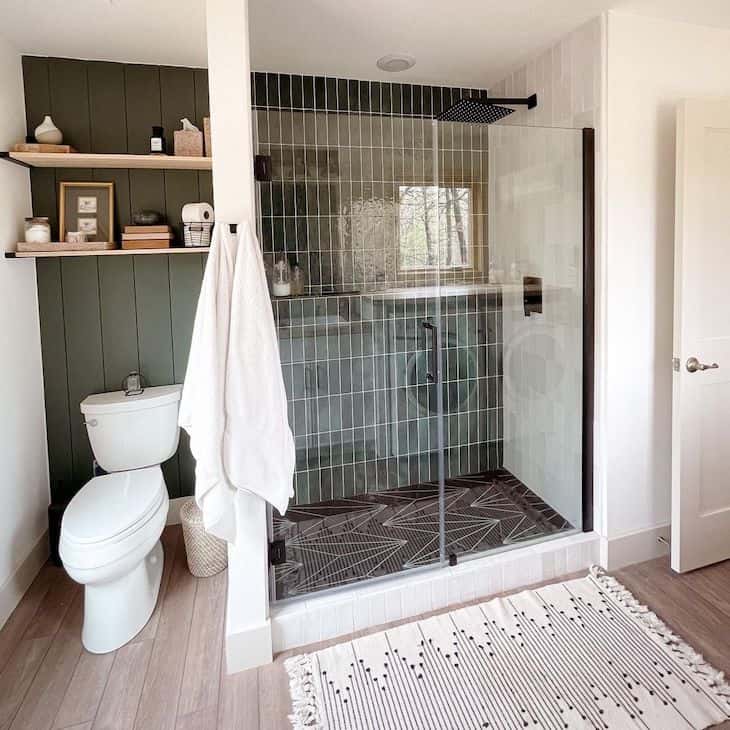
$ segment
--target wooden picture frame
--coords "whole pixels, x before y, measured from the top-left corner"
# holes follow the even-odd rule
[[[68,230],[79,231],[87,233],[87,242],[114,243],[114,182],[61,182],[59,197],[59,234],[61,242],[65,242]]]

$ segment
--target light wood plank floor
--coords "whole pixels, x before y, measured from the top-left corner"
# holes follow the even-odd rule
[[[0,633],[0,730],[88,730],[100,728],[118,730],[281,730],[288,728],[289,698],[282,654],[269,666],[228,677],[225,673],[222,648],[226,573],[200,581],[188,573],[180,529],[172,526],[163,535],[166,558],[161,597],[151,621],[133,641],[116,652],[105,655],[90,655],[81,647],[82,591],[61,569],[46,565]],[[717,667],[730,675],[730,561],[682,576],[671,573],[666,558],[620,570],[614,575]]]

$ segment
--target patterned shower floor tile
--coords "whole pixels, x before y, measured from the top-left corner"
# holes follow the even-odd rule
[[[274,516],[273,538],[286,541],[286,561],[274,567],[277,599],[287,598],[398,572],[439,561],[439,513],[438,484],[426,483],[401,488],[290,508],[284,517]],[[572,529],[566,520],[505,469],[446,480],[445,493],[446,555],[461,555],[484,551]]]

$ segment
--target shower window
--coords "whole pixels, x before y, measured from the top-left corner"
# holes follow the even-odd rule
[[[399,269],[402,273],[425,271],[472,269],[475,265],[475,252],[472,223],[474,196],[472,188],[468,186],[400,185],[398,191],[398,255]]]

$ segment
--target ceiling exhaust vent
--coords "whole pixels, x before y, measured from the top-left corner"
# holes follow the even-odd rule
[[[411,68],[415,65],[415,58],[402,54],[388,54],[378,59],[376,63],[377,67],[386,72],[395,73],[405,71]]]

